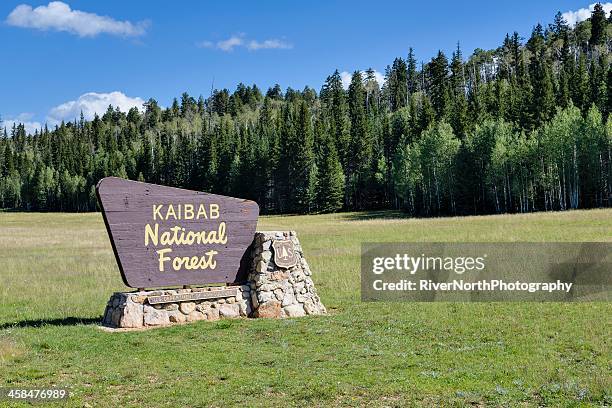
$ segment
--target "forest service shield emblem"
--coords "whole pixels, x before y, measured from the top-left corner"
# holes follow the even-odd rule
[[[274,252],[274,262],[278,267],[285,268],[289,268],[296,265],[297,259],[293,242],[290,240],[275,240],[272,245]]]

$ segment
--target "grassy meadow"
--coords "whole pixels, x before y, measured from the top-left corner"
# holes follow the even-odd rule
[[[0,213],[0,387],[69,387],[71,395],[65,406],[76,407],[147,406],[151,407],[260,406],[612,406],[611,303],[363,303],[359,299],[360,244],[364,241],[456,241],[460,242],[543,241],[612,241],[612,209],[557,213],[429,219],[410,219],[393,212],[261,217],[258,230],[296,229],[322,300],[330,312],[328,316],[278,320],[226,320],[136,332],[107,333],[97,326],[111,292],[124,289],[100,213],[74,214]]]

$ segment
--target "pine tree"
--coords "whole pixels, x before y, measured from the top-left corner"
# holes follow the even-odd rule
[[[525,59],[522,52],[519,57],[518,64],[516,86],[517,98],[514,100],[515,104],[512,108],[512,116],[517,124],[518,122],[522,128],[526,130],[534,128],[533,103],[533,89],[528,70],[525,63]]]
[[[170,108],[170,116],[171,118],[175,118],[179,117],[180,113],[180,109],[177,98],[173,98],[173,100],[172,104]]]
[[[313,204],[313,193],[312,189],[314,173],[313,168],[314,162],[313,135],[309,111],[305,102],[301,101],[293,104],[289,104],[283,108],[282,119],[282,127],[280,135],[280,152],[279,165],[275,182],[277,188],[279,209],[283,212],[308,212]]]
[[[380,85],[377,81],[375,75],[375,71],[370,67],[366,72],[365,84],[364,85],[366,94],[366,98],[365,105],[367,114],[373,117],[377,117],[380,113]]]
[[[570,75],[564,70],[566,69],[561,69],[559,74],[557,98],[558,103],[559,107],[564,108],[568,107],[571,101],[570,92],[569,79]]]
[[[607,70],[606,87],[607,91],[606,92],[606,108],[604,111],[604,118],[608,118],[610,113],[612,112],[612,65],[610,65]]]
[[[414,129],[413,135],[420,135],[424,131],[432,124],[434,123],[436,113],[435,112],[432,102],[428,96],[423,96],[421,100],[421,105],[420,109],[418,113],[418,121],[416,121],[418,127]]]
[[[325,114],[329,118],[330,124],[330,131],[334,138],[340,159],[344,167],[347,167],[348,155],[348,144],[350,136],[349,131],[348,108],[347,110],[346,93],[342,86],[342,79],[337,69],[326,81],[321,92],[321,98],[324,105]]]
[[[595,46],[604,44],[607,38],[607,21],[605,12],[601,3],[596,3],[590,18],[591,24],[591,35],[589,41],[590,46]]]
[[[299,103],[296,125],[296,139],[293,145],[292,154],[294,162],[291,171],[291,183],[293,183],[293,192],[295,199],[294,210],[301,213],[311,212],[314,207],[317,181],[317,177],[314,157],[313,142],[314,138],[310,112],[306,102],[303,101]]]
[[[467,126],[467,102],[465,92],[465,83],[464,70],[461,51],[458,43],[457,48],[452,57],[450,69],[451,73],[450,77],[451,97],[451,103],[450,122],[453,128],[454,132],[459,138],[463,138],[465,134]]]
[[[354,71],[349,89],[349,114],[351,126],[351,137],[349,143],[349,148],[346,172],[347,176],[347,181],[350,186],[351,204],[359,208],[362,206],[363,194],[360,194],[367,180],[368,172],[370,168],[372,152],[372,144],[371,135],[369,131],[365,109],[365,90],[362,77],[360,71]]]
[[[393,112],[407,105],[408,90],[408,75],[406,62],[401,58],[396,58],[393,62],[392,66],[387,68],[386,77],[386,85],[389,97],[389,105],[392,112]]]
[[[591,98],[590,102],[598,107],[599,110],[605,112],[606,108],[607,94],[607,66],[603,55],[600,55],[597,61],[592,61],[590,69],[590,94]]]
[[[515,31],[512,36],[509,44],[512,57],[512,62],[513,64],[512,71],[518,75],[519,64],[522,57],[521,47],[521,43],[519,34]]]
[[[545,39],[542,25],[538,23],[533,29],[530,37],[527,42],[526,47],[531,53],[533,57],[538,56],[540,51],[545,45]]]
[[[531,72],[533,95],[531,110],[531,114],[535,121],[535,125],[538,126],[551,118],[554,113],[555,101],[552,79],[552,75],[550,71],[549,64],[547,64],[543,50],[539,49],[536,56],[532,59]]]
[[[275,84],[274,87],[268,89],[266,96],[267,97],[274,100],[281,100],[283,99],[283,95],[282,90],[279,84]]]
[[[407,86],[409,95],[411,95],[418,90],[418,81],[417,64],[413,49],[411,46],[409,49],[408,56],[406,60],[407,70]]]
[[[564,37],[567,33],[569,29],[567,22],[559,10],[555,15],[553,24],[550,25],[549,29],[556,39]]]
[[[151,181],[153,180],[154,168],[154,164],[153,149],[152,144],[150,140],[150,136],[149,132],[144,132],[142,136],[141,145],[141,150],[139,168],[140,173],[142,173],[144,180]]]
[[[574,63],[570,47],[570,41],[567,29],[562,32],[561,36],[563,43],[561,50],[560,60],[561,64],[559,71],[557,99],[561,107],[565,108],[569,106],[571,100],[570,81],[574,67]]]
[[[203,180],[204,180],[203,184],[204,190],[212,191],[216,191],[219,184],[219,157],[217,149],[217,138],[213,136],[205,141],[207,142],[203,146],[204,153],[206,158],[206,165]]]
[[[445,116],[448,103],[449,96],[448,75],[448,60],[442,51],[438,51],[437,56],[430,62],[431,82],[431,101],[438,120]]]
[[[319,180],[317,188],[316,200],[319,212],[333,212],[342,208],[344,198],[345,184],[344,173],[337,154],[335,146],[330,136],[325,132],[320,141],[321,155],[320,153],[318,166],[319,172]]]
[[[586,54],[581,53],[578,60],[578,64],[571,79],[570,86],[570,90],[573,102],[582,111],[586,113],[589,106],[590,97],[589,96],[589,78],[588,76]]]

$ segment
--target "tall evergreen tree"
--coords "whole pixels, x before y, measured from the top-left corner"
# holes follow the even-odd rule
[[[590,100],[588,92],[589,88],[589,77],[587,67],[587,61],[585,53],[581,53],[578,59],[578,63],[576,67],[573,71],[573,75],[571,79],[570,90],[574,104],[584,112],[588,109]]]
[[[551,118],[554,113],[555,99],[552,78],[552,74],[550,70],[549,64],[547,64],[545,55],[543,49],[538,49],[535,56],[532,59],[531,68],[531,72],[533,95],[531,111],[536,124],[534,125],[538,126]]]
[[[442,51],[438,51],[437,56],[430,62],[431,84],[431,100],[437,119],[441,119],[445,115],[448,104],[449,95],[448,78],[448,60]]]
[[[386,82],[389,98],[389,104],[391,111],[395,111],[407,105],[408,89],[409,84],[408,81],[408,74],[406,62],[401,58],[396,58],[393,62],[392,66],[387,68],[386,77]]]
[[[328,133],[324,133],[320,141],[320,145],[321,153],[319,157],[319,163],[317,167],[319,171],[319,177],[316,195],[317,210],[321,212],[333,212],[342,208],[344,199],[345,184],[344,173],[337,154],[334,142]]]
[[[348,159],[349,126],[346,97],[346,94],[342,86],[342,80],[339,72],[337,69],[326,81],[321,92],[321,97],[326,114],[329,118],[330,124],[330,131],[333,135],[342,165],[346,167]]]
[[[600,45],[604,44],[607,38],[607,21],[606,14],[601,3],[597,2],[595,5],[590,19],[591,23],[591,34],[589,42],[589,45],[594,46]]]
[[[464,137],[467,126],[467,110],[468,106],[465,91],[465,80],[462,56],[459,44],[457,44],[457,48],[452,57],[450,69],[451,104],[450,121],[455,134],[462,138]]]
[[[362,192],[365,183],[367,179],[371,161],[372,149],[372,141],[370,135],[365,109],[365,91],[361,74],[359,71],[354,71],[349,89],[349,113],[351,125],[351,138],[349,144],[349,157],[346,170],[348,182],[351,190],[349,199],[352,205],[360,208],[361,202],[364,198]]]
[[[407,70],[407,87],[409,96],[418,90],[418,81],[417,64],[416,59],[414,55],[414,51],[412,47],[409,48],[408,56],[406,60]]]
[[[317,180],[317,172],[314,157],[313,143],[314,137],[310,112],[306,102],[302,101],[299,105],[298,110],[296,126],[296,139],[292,156],[294,160],[291,177],[291,181],[294,186],[294,194],[295,200],[294,209],[299,212],[304,213],[310,212],[314,209]]]

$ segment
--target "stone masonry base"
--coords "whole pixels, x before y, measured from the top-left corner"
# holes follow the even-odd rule
[[[250,262],[247,281],[234,286],[155,290],[151,291],[121,292],[114,293],[107,304],[102,324],[114,328],[141,328],[161,326],[204,320],[214,321],[224,318],[278,318],[325,314],[326,310],[316,292],[309,267],[304,257],[300,243],[294,231],[274,231],[270,232],[257,232],[250,248]],[[292,242],[296,258],[293,266],[283,267],[276,266],[273,242],[289,240]],[[182,298],[188,299],[154,304],[155,297],[167,297]],[[192,299],[205,296],[207,299]]]

